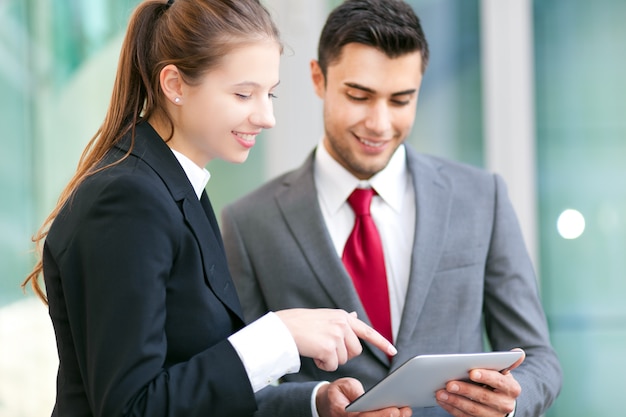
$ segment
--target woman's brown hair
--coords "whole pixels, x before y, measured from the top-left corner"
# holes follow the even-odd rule
[[[43,301],[48,302],[39,280],[43,270],[41,255],[43,244],[53,221],[71,198],[77,188],[88,176],[108,167],[96,168],[106,154],[122,137],[130,132],[134,143],[134,128],[141,119],[147,119],[156,114],[163,116],[170,126],[170,139],[173,132],[173,124],[167,112],[160,89],[159,76],[162,69],[171,64],[177,67],[185,83],[193,85],[207,72],[219,65],[221,58],[234,48],[256,41],[271,39],[280,44],[279,33],[267,10],[256,0],[145,0],[137,7],[131,16],[121,51],[111,99],[103,124],[89,142],[82,154],[76,172],[62,192],[56,205],[33,238],[39,258],[35,266],[22,284],[23,289],[30,283],[34,291]]]

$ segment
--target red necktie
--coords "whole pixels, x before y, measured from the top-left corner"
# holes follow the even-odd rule
[[[347,200],[355,213],[355,225],[345,245],[342,260],[353,281],[355,287],[372,325],[375,329],[390,341],[392,341],[392,334],[390,314],[390,305],[382,243],[378,231],[370,213],[370,204],[375,192],[372,188],[362,189],[356,188]]]

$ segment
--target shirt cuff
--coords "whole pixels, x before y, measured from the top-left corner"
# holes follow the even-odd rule
[[[316,396],[319,389],[322,385],[325,385],[330,383],[326,381],[323,381],[316,385],[313,390],[311,396],[311,407],[312,417],[320,417],[316,406]]]
[[[232,335],[228,339],[238,354],[247,372],[252,388],[255,393],[276,381],[285,374],[298,372],[300,368],[300,358],[296,344],[288,329],[276,314],[270,312]]]

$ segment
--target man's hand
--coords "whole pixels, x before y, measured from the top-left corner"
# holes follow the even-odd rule
[[[375,330],[357,318],[356,313],[349,313],[339,309],[306,309],[300,308],[277,311],[276,313],[286,326],[292,335],[299,351],[302,356],[313,358],[316,365],[326,371],[334,371],[339,366],[361,353],[362,348],[359,338],[369,342],[390,356],[394,356],[397,352],[393,345]]]
[[[322,385],[317,392],[316,401],[317,410],[320,417],[410,417],[412,414],[412,409],[405,407],[400,409],[393,407],[375,411],[359,413],[350,413],[345,410],[346,406],[355,399],[364,393],[363,385],[357,380],[352,378],[342,378],[335,381],[330,384]]]
[[[436,397],[440,406],[455,417],[503,417],[514,411],[516,400],[521,392],[521,387],[509,371],[517,367],[525,360],[525,354],[507,370],[500,372],[492,370],[474,369],[468,374],[472,382],[456,381],[451,381],[446,384],[446,388],[437,392]]]

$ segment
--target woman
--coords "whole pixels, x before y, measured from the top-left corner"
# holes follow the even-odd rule
[[[36,279],[43,274],[60,360],[57,382],[57,398],[53,416],[208,416],[248,416],[255,410],[254,393],[285,373],[298,371],[298,353],[315,358],[321,369],[331,370],[360,352],[360,336],[393,355],[394,349],[387,341],[352,315],[338,310],[287,310],[267,315],[244,328],[239,303],[228,272],[216,219],[204,188],[210,175],[203,167],[213,158],[243,163],[260,130],[274,126],[271,100],[278,81],[279,58],[282,50],[277,31],[266,10],[256,0],[148,0],[139,5],[132,16],[122,49],[111,102],[103,125],[84,151],[78,168],[35,240],[43,245],[42,258],[23,284],[31,283],[41,298],[46,298]]]

